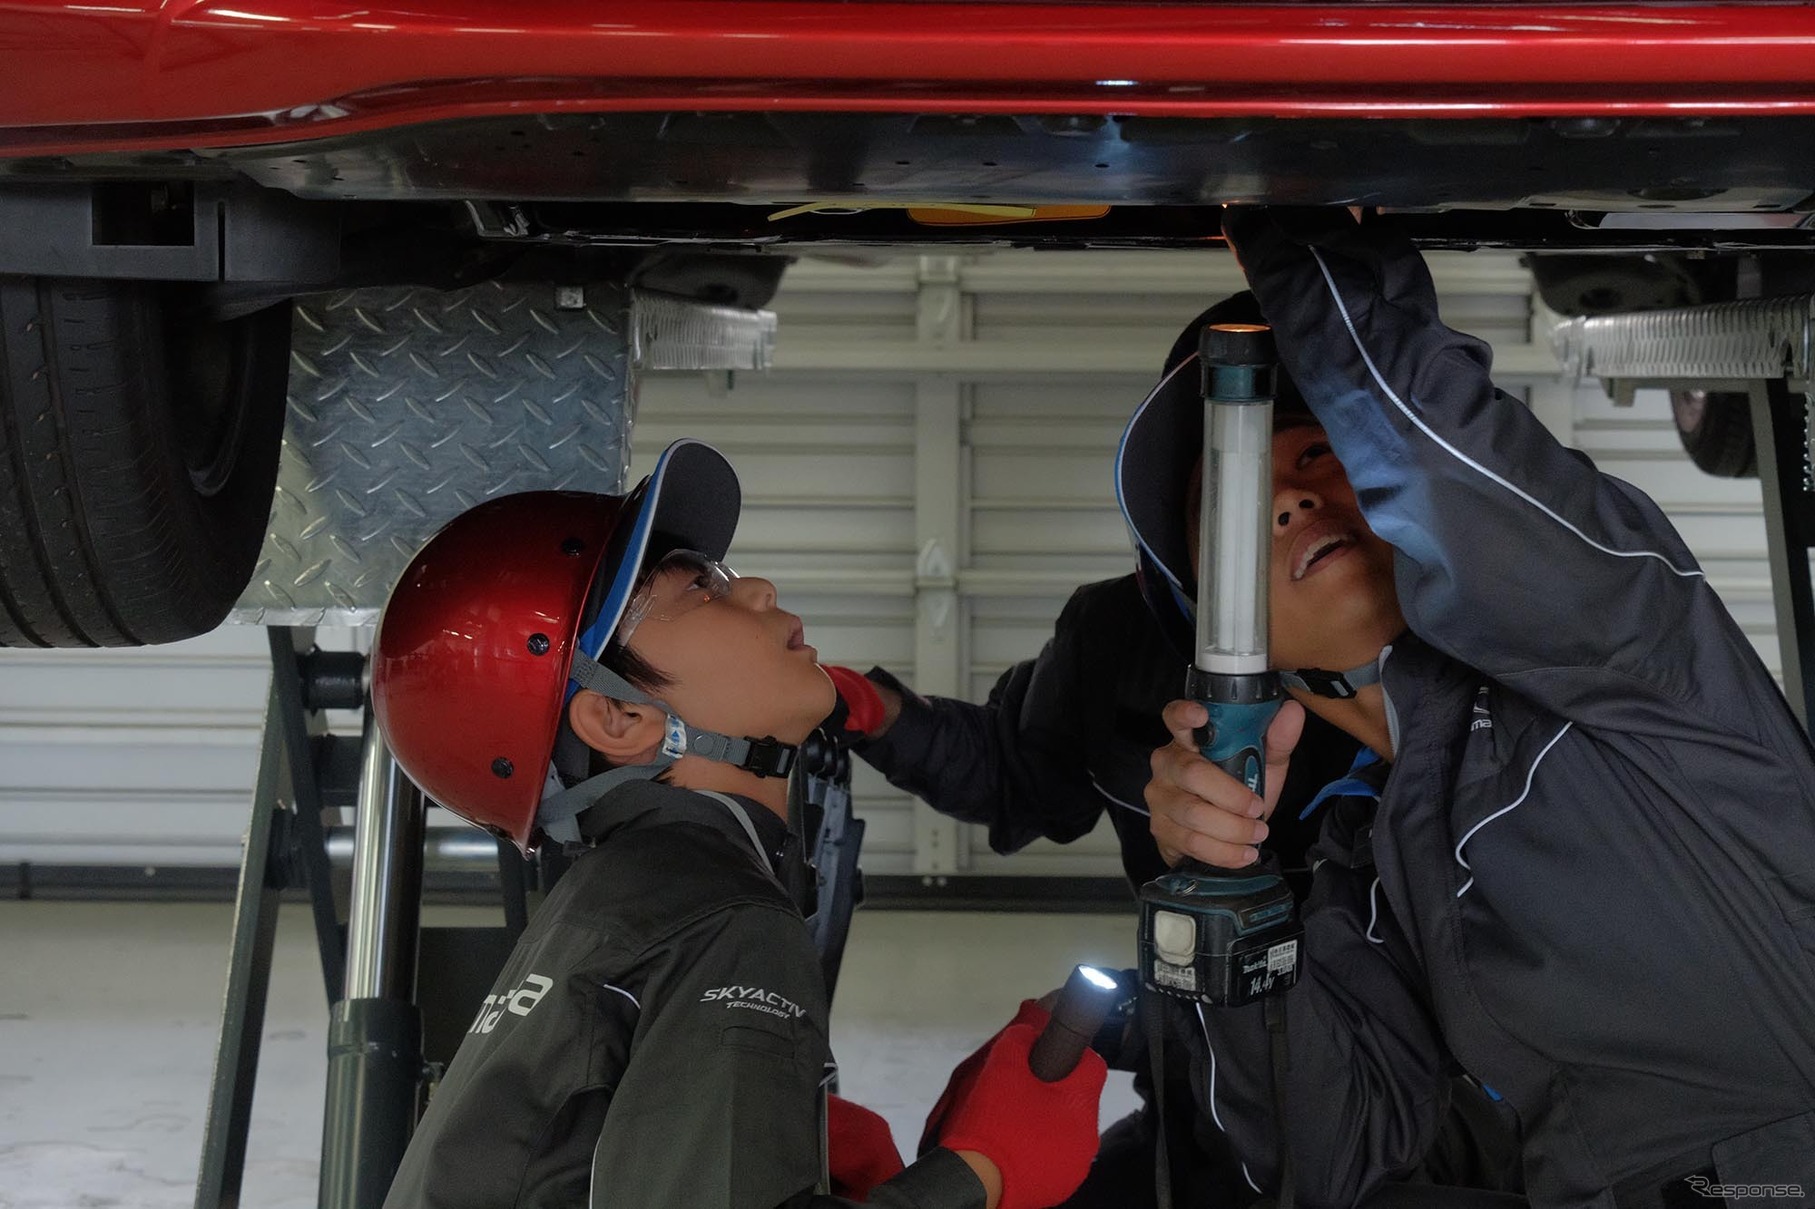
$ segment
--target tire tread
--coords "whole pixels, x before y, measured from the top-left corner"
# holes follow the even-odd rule
[[[191,401],[174,398],[166,359],[163,300],[154,284],[0,277],[0,645],[121,646],[174,641],[210,630],[223,619],[251,573],[268,515],[282,423],[282,396],[288,352],[288,306],[238,320],[254,352],[238,396],[249,409],[243,460],[218,498],[204,498],[190,482],[172,412]]]

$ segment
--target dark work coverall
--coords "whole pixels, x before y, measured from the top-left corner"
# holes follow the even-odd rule
[[[529,924],[429,1105],[386,1200],[386,1209],[719,1209],[826,1209],[855,1203],[813,1193],[822,1171],[821,1096],[831,1066],[823,979],[807,929],[773,871],[787,828],[757,802],[637,781],[611,791],[581,819],[592,848],[575,862]],[[894,1209],[983,1209],[982,1184],[957,1156],[940,1148],[874,1190],[867,1204]]]
[[[869,675],[902,693],[902,713],[886,734],[855,749],[895,785],[925,799],[939,812],[988,827],[991,847],[1010,853],[1038,838],[1069,842],[1089,833],[1107,809],[1120,844],[1123,867],[1136,888],[1165,870],[1150,830],[1142,793],[1151,776],[1150,754],[1171,740],[1159,717],[1166,704],[1181,695],[1189,656],[1173,648],[1141,599],[1134,575],[1082,587],[1070,598],[1041,654],[1004,672],[984,705],[915,695],[879,669]],[[1184,1065],[1174,1064],[1168,1092],[1167,1128],[1177,1204],[1240,1204],[1254,1198],[1209,1114],[1194,1109]],[[1269,843],[1288,871],[1304,867],[1321,815],[1298,819],[1319,788],[1344,774],[1359,748],[1354,739],[1311,717],[1272,821]],[[1089,1180],[1068,1206],[1152,1204],[1153,1126],[1146,1062],[1130,1053],[1118,1064],[1134,1070],[1147,1110],[1109,1129]]]
[[[1290,371],[1329,433],[1373,530],[1397,548],[1396,583],[1409,630],[1383,660],[1397,755],[1377,805],[1349,798],[1328,822],[1306,916],[1306,976],[1288,995],[1287,1142],[1301,1204],[1349,1206],[1425,1152],[1444,1101],[1444,1074],[1455,1062],[1495,1090],[1523,1130],[1525,1187],[1535,1205],[1602,1208],[1715,1203],[1695,1190],[1749,1185],[1747,1204],[1815,1204],[1815,758],[1784,699],[1675,531],[1650,499],[1557,443],[1526,409],[1491,387],[1487,347],[1440,325],[1428,272],[1411,246],[1320,215],[1232,211],[1226,224]],[[1205,1034],[1218,1061],[1217,1107],[1238,1151],[1263,1183],[1277,1176],[1278,1138],[1261,1008],[1206,1012]]]

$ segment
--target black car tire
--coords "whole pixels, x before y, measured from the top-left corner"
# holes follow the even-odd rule
[[[0,276],[0,646],[111,647],[171,642],[210,631],[223,620],[251,577],[269,518],[282,436],[290,335],[288,302],[225,322],[189,316],[168,288],[154,283]]]
[[[1670,390],[1673,417],[1684,448],[1696,466],[1710,475],[1728,478],[1750,478],[1758,475],[1757,454],[1749,398],[1745,392],[1689,390]]]

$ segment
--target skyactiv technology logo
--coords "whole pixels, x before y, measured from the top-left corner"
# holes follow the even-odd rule
[[[729,985],[706,991],[698,1002],[705,1003],[718,1002],[731,1009],[756,1010],[787,1019],[803,1018],[807,1013],[804,1008],[783,996],[759,987]]]

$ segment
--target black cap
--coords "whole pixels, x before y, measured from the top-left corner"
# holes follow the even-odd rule
[[[1115,478],[1118,500],[1139,553],[1169,580],[1171,588],[1188,599],[1196,595],[1186,540],[1185,513],[1190,474],[1203,445],[1202,383],[1199,368],[1200,345],[1205,328],[1220,325],[1266,325],[1253,294],[1243,291],[1213,305],[1186,325],[1170,350],[1161,379],[1136,410],[1125,429],[1117,457]],[[1275,424],[1315,422],[1301,394],[1282,368],[1277,372],[1274,405]]]

